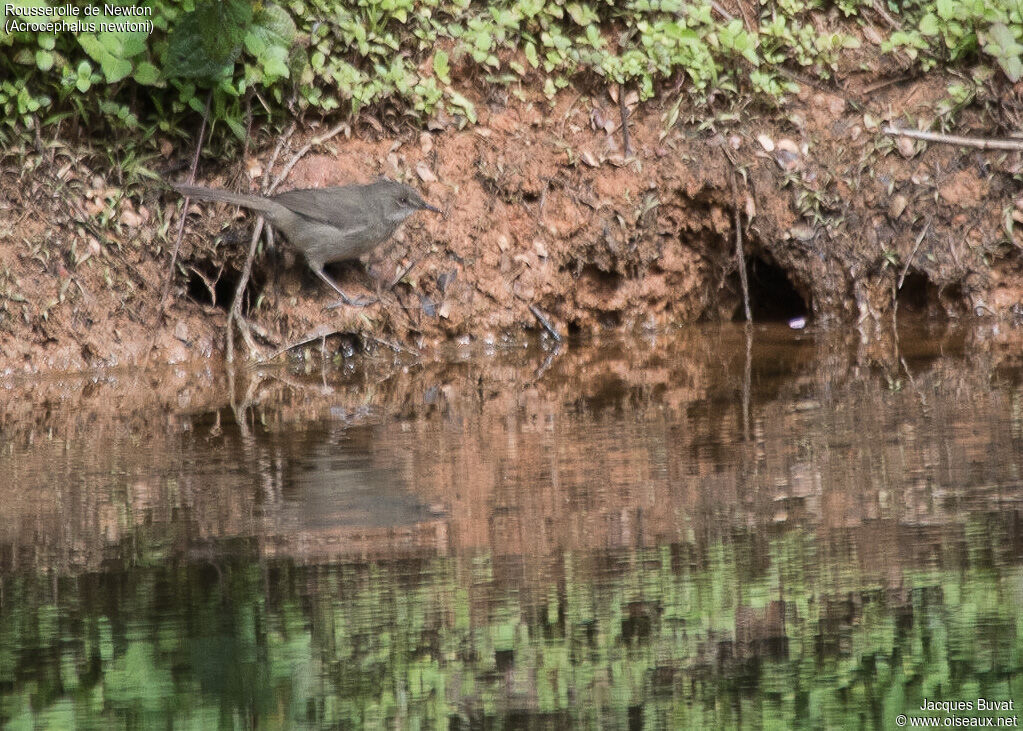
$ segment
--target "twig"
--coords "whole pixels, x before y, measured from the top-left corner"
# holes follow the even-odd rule
[[[251,104],[252,94],[248,92],[245,96],[245,109],[246,129],[242,155],[243,162],[247,160],[252,137],[251,133],[252,123],[252,117]],[[252,87],[249,88],[251,93]]]
[[[735,176],[740,167],[737,161],[727,146],[723,144],[720,149],[731,165],[729,181],[733,199],[736,252],[736,261],[740,276],[740,282],[743,294],[744,312],[747,324],[752,322],[748,277],[745,263],[744,248],[742,240],[740,204]]]
[[[978,138],[952,135],[885,126],[881,129],[885,134],[896,136],[902,136],[926,141],[980,149],[989,149],[1013,151],[1023,151],[1023,140]]]
[[[751,18],[751,12],[746,3],[742,0],[737,0],[736,4],[738,5],[740,13],[742,16],[745,28],[749,33],[758,33],[759,30],[755,20]]]
[[[203,272],[194,266],[189,265],[188,269],[198,276],[207,288],[210,294],[211,301],[211,305],[216,307],[217,302],[217,298],[215,286],[215,282],[219,279],[223,272],[223,264],[217,274],[216,280],[211,281]]]
[[[751,424],[752,420],[750,411],[751,399],[752,367],[753,327],[751,322],[747,321],[744,328],[745,352],[742,394],[743,434],[744,441],[748,443],[752,440]]]
[[[234,294],[226,325],[226,357],[228,363],[233,363],[234,354],[233,339],[233,323],[237,320],[240,332],[245,340],[250,352],[250,356],[260,351],[252,340],[244,317],[241,312],[241,302],[250,277],[257,246],[264,224],[263,216],[259,216],[251,238],[249,249],[241,275]]]
[[[420,353],[414,348],[408,348],[397,343],[374,336],[366,334],[360,334],[360,336],[366,340],[386,347],[397,353],[404,353],[419,357]]]
[[[917,238],[914,246],[907,260],[899,278],[897,285],[897,290],[901,290],[906,276],[913,260],[915,257],[917,252],[931,225],[931,221],[929,219],[925,226]]]
[[[531,304],[528,307],[530,311],[540,324],[557,343],[562,342],[562,337],[558,331],[544,314],[535,305]]]
[[[270,172],[273,168],[282,149],[295,132],[296,124],[292,123],[282,136],[279,139],[269,160],[264,174],[263,187],[269,194],[275,191],[267,187],[269,183]]]
[[[387,288],[389,291],[394,289],[411,271],[419,261],[421,257],[417,257],[412,260],[410,264],[390,281]]]
[[[262,350],[255,342],[251,333],[251,328],[247,320],[240,314],[236,314],[235,319],[237,322],[238,328],[249,351],[249,355],[250,359],[257,360],[261,358]]]
[[[723,18],[729,21],[733,20],[734,16],[730,13],[721,5],[715,0],[711,0],[710,4],[712,9],[719,13]]]
[[[751,323],[752,319],[748,278],[746,267],[742,237],[742,225],[738,192],[735,178],[736,174],[734,168],[730,172],[729,179],[733,200],[735,235],[735,250],[736,262],[739,272],[743,298],[745,319],[747,323]]]
[[[629,158],[632,154],[628,124],[628,119],[629,115],[627,105],[625,100],[626,88],[624,84],[619,84],[618,97],[621,120],[621,125],[623,136],[623,152],[625,158]]]
[[[268,192],[272,193],[278,186],[288,175],[294,167],[310,149],[324,143],[349,127],[348,123],[342,123],[320,136],[314,138],[301,148],[284,167],[281,172],[274,181]]]
[[[902,30],[902,25],[889,14],[885,8],[884,8],[879,0],[875,0],[872,7],[879,16],[895,30]]]
[[[878,91],[889,86],[912,80],[916,77],[912,75],[905,75],[888,79],[873,84],[859,91],[860,95],[868,95]]]
[[[229,363],[233,362],[234,353],[233,340],[233,326],[236,322],[249,350],[249,357],[260,358],[260,349],[253,340],[247,322],[241,312],[241,304],[250,276],[259,238],[264,226],[264,219],[260,216],[257,221],[241,276],[237,285],[226,325],[226,343],[227,359]],[[267,195],[272,194],[299,161],[310,149],[330,139],[345,128],[347,124],[341,124],[323,135],[312,139],[296,153],[266,191]],[[275,160],[284,144],[294,131],[294,124],[278,142],[271,160]]]
[[[307,344],[316,340],[324,340],[330,336],[344,331],[344,327],[333,326],[329,325],[321,325],[309,331],[298,339],[283,346],[268,356],[265,360],[274,360],[282,354],[302,345]]]
[[[172,282],[183,236],[183,231],[189,203],[189,198],[185,196],[182,210],[168,274],[166,278],[158,309],[162,315]],[[199,159],[204,140],[212,98],[212,89],[207,96],[205,110],[203,116],[192,162],[187,182],[192,184],[194,181]]]

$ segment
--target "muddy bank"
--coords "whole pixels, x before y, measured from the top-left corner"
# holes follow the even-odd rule
[[[259,253],[243,312],[256,325],[256,342],[269,353],[312,332],[333,333],[365,344],[376,338],[423,352],[456,337],[493,341],[541,329],[530,307],[539,308],[562,333],[664,328],[681,323],[741,318],[742,298],[736,252],[737,220],[755,321],[807,316],[821,323],[856,323],[869,334],[889,328],[894,311],[935,317],[1018,317],[1021,295],[1019,246],[1003,225],[1014,209],[1020,156],[893,140],[877,130],[878,119],[933,115],[945,94],[938,74],[924,81],[890,85],[869,95],[870,108],[892,110],[884,118],[865,114],[854,89],[840,95],[804,88],[789,106],[768,118],[748,114],[738,122],[665,127],[665,107],[654,102],[630,108],[627,157],[617,105],[605,94],[569,88],[549,108],[544,98],[476,98],[480,124],[462,130],[440,124],[428,131],[388,132],[365,121],[298,163],[286,187],[332,186],[383,175],[412,181],[445,215],[411,219],[395,241],[375,252],[367,266],[336,264],[331,273],[350,293],[382,296],[373,306],[323,311],[334,299],[284,244]],[[180,200],[154,189],[143,200],[118,202],[116,234],[101,234],[89,221],[118,188],[98,171],[61,167],[56,172],[5,173],[2,197],[11,222],[0,239],[0,258],[5,262],[0,300],[0,367],[9,372],[76,369],[106,365],[171,363],[210,358],[223,351],[226,314],[243,266],[252,219],[231,206],[191,205],[173,285],[165,289]],[[264,149],[238,164],[201,166],[200,183],[247,190],[274,142],[266,139]],[[167,169],[186,151],[168,151]],[[984,126],[966,112],[962,124]]]

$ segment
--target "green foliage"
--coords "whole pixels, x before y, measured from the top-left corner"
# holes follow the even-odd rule
[[[1018,25],[1015,32],[1002,23],[994,23],[989,28],[982,46],[984,52],[994,58],[1010,81],[1017,82],[1023,75],[1023,61],[1021,61],[1021,54],[1023,47],[1019,42],[1017,36],[1019,29]]]
[[[153,66],[145,57],[147,48],[145,31],[103,31],[96,33],[79,33],[78,41],[82,48],[99,66],[107,84],[115,84],[136,71],[144,64],[149,67]],[[117,17],[105,16],[95,16],[97,23],[113,24],[117,22]],[[146,67],[141,70],[141,78],[151,78],[151,73]]]
[[[232,75],[235,63],[241,52],[242,42],[252,21],[252,6],[243,0],[206,0],[191,11],[180,16],[170,32],[163,60],[165,73],[168,77],[193,78],[212,83]]]
[[[283,6],[236,0],[150,0],[149,30],[39,33],[29,31],[0,36],[0,44],[13,46],[12,62],[5,63],[24,82],[0,93],[8,127],[31,127],[40,108],[53,97],[75,109],[85,120],[101,116],[111,125],[143,111],[163,130],[180,123],[183,113],[204,110],[206,93],[212,93],[211,116],[239,134],[243,131],[241,98],[252,91],[281,108],[296,94],[299,108],[328,113],[339,108],[352,112],[385,102],[417,116],[431,116],[439,107],[471,123],[476,117],[472,103],[452,86],[458,78],[477,67],[492,84],[517,83],[534,74],[550,97],[568,85],[574,75],[587,74],[636,88],[642,100],[653,96],[658,83],[684,73],[698,95],[714,88],[737,89],[744,85],[749,67],[762,67],[761,45],[765,36],[748,33],[740,21],[716,20],[709,2],[633,0],[621,5],[604,0],[578,1],[507,0],[471,6],[468,0],[359,0],[351,4],[328,0],[296,0]],[[805,30],[798,36],[778,32],[772,44],[782,56],[790,43],[799,42],[801,60],[817,61],[817,41]],[[119,111],[133,86],[147,88],[153,110],[130,109],[127,117]],[[781,94],[783,85],[758,83],[753,88]],[[118,114],[112,118],[103,102],[117,104]],[[96,23],[120,20],[103,16]]]
[[[955,61],[974,58],[981,54],[994,60],[1009,80],[1015,83],[1023,73],[1021,58],[1023,47],[1019,42],[1023,35],[1023,7],[1015,0],[935,0],[920,6],[913,25],[895,33],[883,44],[883,50],[890,51],[900,50],[916,60],[922,53],[921,65],[925,69],[932,67],[938,60]]]
[[[43,110],[55,102],[58,113],[74,112],[84,122],[102,122],[119,129],[125,122],[144,123],[171,132],[180,127],[186,114],[203,111],[210,94],[212,122],[223,121],[236,135],[244,134],[244,100],[258,95],[260,113],[356,111],[381,104],[422,119],[441,109],[468,122],[476,120],[473,104],[454,87],[464,78],[482,78],[493,84],[533,83],[551,97],[579,76],[634,88],[642,101],[653,97],[662,84],[685,78],[690,95],[746,90],[778,101],[793,88],[780,67],[794,63],[825,79],[833,73],[840,53],[859,44],[853,35],[819,31],[825,4],[817,0],[781,0],[764,6],[752,32],[741,19],[723,17],[708,0],[630,0],[620,3],[603,0],[506,0],[474,4],[466,0],[294,0],[279,4],[241,0],[148,0],[139,6],[152,12],[145,17],[59,17],[47,19],[78,22],[145,21],[145,28],[71,31],[21,31],[0,34],[0,70],[12,80],[9,87],[0,86],[0,108],[7,131],[33,128]],[[884,50],[904,52],[926,69],[939,60],[991,59],[1013,82],[1023,76],[1023,20],[1016,0],[918,0],[903,9],[903,28],[885,40]],[[854,17],[874,4],[867,0],[838,0],[841,16]],[[41,6],[45,0],[28,0],[20,4]]]

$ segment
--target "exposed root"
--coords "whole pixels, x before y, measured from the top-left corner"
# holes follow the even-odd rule
[[[249,249],[230,309],[225,328],[226,332],[226,358],[228,363],[233,363],[234,358],[233,333],[233,324],[236,322],[249,350],[249,359],[258,359],[262,356],[261,349],[256,346],[250,334],[248,325],[241,311],[242,299],[249,280],[257,246],[264,223],[263,219],[260,215],[254,228]]]
[[[265,358],[263,362],[274,360],[283,354],[296,348],[317,340],[321,340],[321,349],[326,350],[322,344],[329,336],[348,331],[344,326],[333,326],[324,324],[317,327],[306,333],[299,338],[283,346]]]
[[[729,174],[729,179],[733,200],[735,236],[735,249],[736,263],[739,272],[744,306],[744,313],[746,322],[751,323],[752,319],[749,284],[746,266],[742,236],[742,224],[738,191],[735,179],[736,175],[734,169]]]
[[[621,118],[621,126],[623,137],[623,153],[626,160],[633,155],[631,145],[629,127],[628,123],[629,119],[629,114],[626,99],[626,89],[624,84],[619,85],[618,101]]]
[[[562,342],[562,337],[554,326],[535,305],[531,304],[528,307],[530,311],[540,324],[555,341],[559,343]]]
[[[182,212],[180,217],[170,264],[157,312],[162,315],[166,304],[174,277],[174,273],[180,250],[189,201],[187,196],[183,200]],[[194,182],[200,154],[204,142],[211,103],[212,95],[212,89],[207,95],[206,104],[201,122],[194,153],[187,180],[189,184]]]
[[[249,326],[241,311],[241,303],[250,278],[253,263],[259,238],[264,226],[264,219],[260,216],[257,221],[250,243],[249,249],[230,309],[226,325],[226,355],[228,363],[233,362],[234,355],[233,338],[233,326],[236,322],[249,351],[249,358],[255,360],[265,360],[265,355],[252,338]],[[350,127],[344,122],[324,134],[312,139],[298,151],[284,167],[281,172],[267,189],[265,195],[272,195],[298,162],[315,146],[322,144]],[[267,169],[268,173],[284,144],[294,131],[293,125],[278,142]]]

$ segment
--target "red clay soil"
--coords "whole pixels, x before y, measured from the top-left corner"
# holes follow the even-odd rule
[[[695,320],[735,319],[743,311],[734,226],[739,221],[755,319],[784,319],[804,313],[817,322],[859,323],[861,328],[889,328],[892,312],[915,311],[931,317],[1018,317],[1023,297],[1021,238],[1004,225],[1023,205],[1013,174],[1023,169],[1018,155],[893,139],[880,133],[879,121],[936,117],[948,80],[935,75],[869,93],[869,112],[849,102],[865,96],[850,91],[847,98],[805,87],[783,110],[759,117],[745,110],[741,122],[665,127],[667,101],[632,105],[629,122],[631,155],[625,156],[618,106],[605,92],[591,95],[570,87],[550,107],[545,99],[476,98],[480,124],[462,129],[443,119],[428,131],[387,133],[379,123],[362,123],[300,160],[283,188],[329,186],[386,176],[412,182],[444,215],[419,214],[372,256],[368,271],[357,263],[335,265],[331,272],[350,294],[382,295],[376,305],[323,310],[334,298],[282,242],[258,255],[243,309],[266,353],[316,333],[355,334],[363,342],[381,341],[424,351],[450,338],[493,339],[543,331],[533,309],[561,332],[662,328]],[[113,228],[96,225],[107,203],[117,200],[117,186],[90,170],[52,158],[45,172],[0,170],[0,372],[71,370],[105,365],[183,362],[222,354],[227,312],[245,257],[253,218],[232,206],[206,203],[190,205],[173,285],[163,299],[181,198],[155,188],[143,201],[120,200]],[[220,170],[201,165],[198,183],[255,191],[274,139],[250,158]],[[962,130],[986,128],[966,111],[959,118]],[[712,119],[716,110],[684,110],[681,118]],[[167,168],[186,155],[164,145]]]

